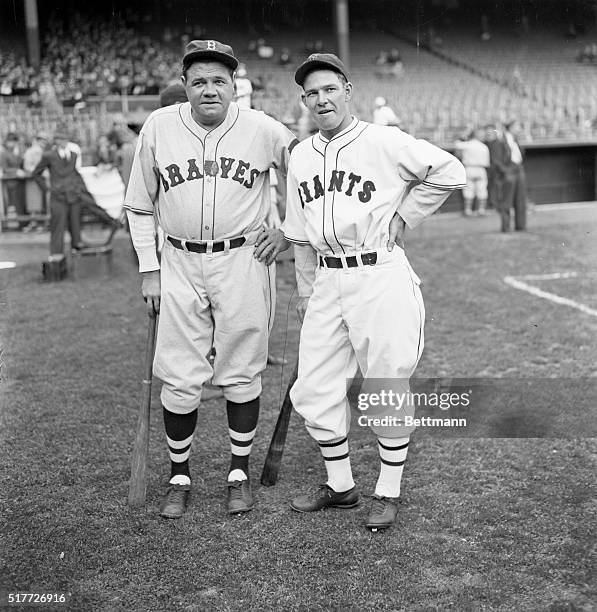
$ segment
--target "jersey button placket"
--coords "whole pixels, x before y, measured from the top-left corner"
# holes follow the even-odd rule
[[[209,142],[209,133],[205,141],[205,164],[204,171],[205,179],[204,202],[204,231],[212,231],[212,236],[207,236],[206,239],[213,239],[213,217],[215,194],[215,176],[207,173],[214,173],[213,162],[215,161],[215,151]]]
[[[322,178],[322,185],[324,193],[324,236],[327,242],[333,249],[334,253],[342,253],[341,247],[335,237],[333,213],[334,193],[329,193],[326,187],[330,184],[332,173],[336,168],[336,147],[328,143],[325,149],[325,159],[324,170]]]

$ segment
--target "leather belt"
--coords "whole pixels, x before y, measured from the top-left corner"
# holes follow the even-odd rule
[[[375,265],[377,262],[377,252],[372,252],[370,253],[362,253],[358,255],[349,256],[345,257],[345,264],[343,258],[327,256],[325,257],[319,256],[319,264],[321,267],[336,268],[345,268],[343,267],[351,268],[360,266],[357,258],[360,258],[362,265]]]
[[[198,253],[207,253],[208,251],[215,252],[223,252],[226,248],[226,243],[228,243],[230,249],[241,247],[246,241],[246,237],[239,237],[228,240],[210,243],[212,248],[208,250],[208,243],[199,243],[181,240],[168,236],[167,239],[177,249]]]

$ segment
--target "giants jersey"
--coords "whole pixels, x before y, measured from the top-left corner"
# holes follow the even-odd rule
[[[462,188],[466,183],[464,167],[454,156],[423,140],[418,140],[395,127],[379,126],[353,119],[352,124],[328,141],[319,133],[303,141],[293,150],[288,171],[287,211],[282,230],[289,241],[301,244],[310,244],[322,255],[340,255],[357,251],[375,250],[387,244],[389,223],[396,210],[412,229],[445,201],[452,190]]]
[[[281,124],[265,114],[249,109],[240,109],[235,103],[231,103],[224,122],[213,130],[207,131],[197,124],[191,116],[191,107],[189,102],[155,110],[147,119],[141,131],[125,200],[125,208],[139,214],[157,214],[157,220],[165,233],[181,239],[202,241],[227,239],[261,229],[270,207],[269,168],[274,167],[286,175],[289,152],[295,139],[294,135]]]

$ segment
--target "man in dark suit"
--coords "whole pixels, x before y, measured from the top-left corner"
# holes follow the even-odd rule
[[[510,232],[511,224],[511,209],[514,208],[515,230],[526,230],[526,183],[524,171],[522,164],[523,159],[522,150],[511,130],[514,126],[514,121],[504,125],[504,129],[501,133],[493,124],[486,125],[486,138],[485,143],[490,151],[490,166],[488,174],[489,192],[489,201],[500,214],[502,232]]]
[[[54,144],[52,148],[44,152],[41,160],[33,171],[32,176],[44,191],[45,186],[42,176],[43,171],[47,168],[50,174],[50,256],[62,256],[64,252],[64,232],[67,226],[71,237],[71,248],[80,249],[86,246],[81,239],[81,207],[85,208],[96,215],[112,228],[112,232],[108,241],[112,238],[114,231],[121,225],[118,221],[111,218],[105,210],[98,206],[86,187],[82,177],[78,171],[81,164],[81,151],[77,145],[69,141],[69,137],[65,133],[57,132],[54,136]]]
[[[506,154],[505,159],[505,170],[503,178],[503,187],[501,208],[502,220],[502,231],[510,231],[510,210],[514,208],[514,224],[515,230],[521,231],[526,229],[527,206],[526,195],[526,177],[523,165],[523,150],[516,137],[518,130],[518,123],[515,119],[504,124],[503,139]]]

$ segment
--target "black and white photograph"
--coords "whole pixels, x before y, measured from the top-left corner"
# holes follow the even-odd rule
[[[297,611],[412,612],[475,611],[588,612],[597,609],[597,0],[49,0],[0,0],[0,610],[183,612]]]

